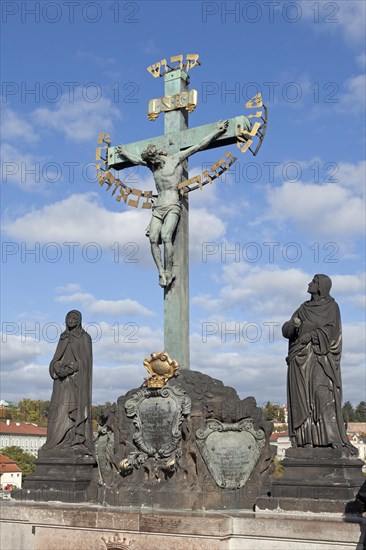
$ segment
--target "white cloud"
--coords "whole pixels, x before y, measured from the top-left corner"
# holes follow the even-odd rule
[[[333,288],[336,288],[338,294],[345,294],[351,296],[354,294],[358,295],[365,291],[366,282],[365,273],[354,275],[333,275],[332,278]]]
[[[28,152],[24,153],[12,145],[4,142],[1,147],[1,155],[2,159],[1,174],[2,185],[9,184],[16,185],[24,191],[33,191],[43,189],[46,183],[43,176],[42,169],[44,165],[44,160],[37,156]],[[51,171],[46,177],[54,178]]]
[[[22,367],[39,356],[44,348],[43,343],[37,342],[30,338],[27,338],[25,334],[20,334],[22,331],[22,326],[18,323],[9,323],[3,322],[3,330],[6,330],[1,335],[2,346],[1,359],[2,370],[7,370],[7,366],[11,364],[13,368],[18,368]],[[13,334],[11,333],[16,330],[18,334]]]
[[[363,113],[365,110],[366,84],[366,75],[363,73],[349,78],[344,82],[345,93],[340,94],[339,109],[343,112],[352,113],[356,114],[359,113]]]
[[[245,264],[231,264],[224,267],[223,272],[223,278],[224,286],[220,294],[222,301],[226,308],[238,305],[254,318],[260,317],[277,316],[288,313],[292,303],[296,308],[303,288],[304,301],[306,297],[307,284],[314,274],[308,274],[297,268],[283,270],[276,266],[258,267],[252,267]],[[271,321],[272,317],[266,320]]]
[[[86,193],[71,196],[61,201],[47,205],[40,209],[32,211],[14,220],[8,220],[3,223],[3,229],[11,237],[26,242],[54,242],[60,245],[67,242],[85,245],[93,243],[103,248],[111,247],[117,242],[124,246],[129,244],[130,248],[126,253],[134,253],[134,257],[139,265],[152,265],[149,242],[145,235],[145,230],[150,220],[151,212],[145,210],[129,209],[122,212],[115,212],[105,209],[100,203],[99,196],[95,193]],[[190,212],[190,242],[192,259],[201,258],[201,241],[209,242],[222,237],[225,232],[225,226],[219,217],[203,208],[193,208]]]
[[[56,297],[56,301],[64,303],[80,303],[86,311],[91,317],[100,316],[139,316],[153,316],[153,312],[148,309],[135,300],[128,299],[116,300],[111,300],[97,299],[91,294],[84,292],[82,292],[79,286],[75,284],[71,284],[66,287],[66,290],[70,292]]]
[[[353,46],[364,44],[365,34],[366,4],[361,0],[339,0],[336,2],[320,2],[313,4],[307,0],[300,0],[301,10],[302,16],[312,24],[312,29],[316,32],[325,32],[334,33],[340,31],[343,35],[346,42]]]
[[[193,333],[190,338],[191,348],[191,369],[200,371],[211,376],[236,389],[241,397],[253,395],[261,406],[268,400],[282,404],[286,399],[286,368],[287,342],[276,328],[274,341],[270,340],[268,331],[263,325],[260,339],[255,342],[246,341],[241,331],[239,342],[235,342],[229,338],[223,340],[219,334],[207,338],[204,343],[201,333]],[[130,327],[110,325],[102,321],[96,329],[92,326],[87,328],[93,339],[94,370],[93,375],[93,403],[113,401],[133,388],[138,388],[146,375],[142,360],[153,352],[163,350],[163,331],[137,324],[132,332]],[[3,360],[2,393],[3,398],[16,401],[25,396],[35,399],[50,399],[52,388],[52,381],[48,372],[48,366],[54,353],[57,343],[37,342],[31,338],[22,343],[19,336],[7,336],[7,349],[2,352],[7,354]],[[360,388],[365,380],[364,357],[364,323],[343,323],[343,336],[342,375],[345,400],[350,400],[357,403],[364,398],[364,390]],[[22,380],[21,387],[18,380]]]
[[[81,142],[96,139],[98,135],[104,128],[113,129],[115,120],[121,118],[121,113],[109,98],[103,97],[100,87],[84,92],[84,98],[81,91],[77,88],[72,102],[67,94],[63,95],[60,100],[54,108],[41,107],[32,112],[32,118],[34,123],[49,130],[60,132],[69,140],[73,142]]]
[[[194,298],[192,303],[208,312],[209,316],[205,320],[219,324],[225,320],[247,322],[255,320],[259,322],[285,321],[302,302],[308,299],[307,286],[314,274],[306,272],[298,268],[282,269],[272,264],[265,267],[253,266],[242,263],[233,263],[224,266],[222,270],[222,281],[223,285],[218,295],[213,297],[208,294],[199,295]],[[333,289],[337,296],[345,294],[349,304],[352,300],[360,306],[365,286],[365,273],[354,275],[332,275]]]
[[[2,103],[2,111],[0,131],[3,138],[9,141],[22,141],[28,144],[34,144],[38,142],[40,136],[35,130],[32,124],[26,120],[26,114],[21,116],[18,114],[5,103]]]
[[[364,234],[365,230],[365,208],[364,201],[358,196],[352,194],[350,190],[337,184],[325,184],[321,185],[311,184],[305,184],[301,182],[286,182],[280,187],[268,187],[267,198],[270,206],[269,219],[273,219],[281,223],[288,221],[292,222],[298,227],[319,238],[347,238],[353,235]]]
[[[339,172],[334,176],[339,179],[339,185],[340,185],[346,188],[350,188],[354,193],[360,196],[364,196],[366,189],[366,161],[361,161],[355,164],[342,162],[338,164]]]
[[[356,61],[360,68],[365,69],[366,65],[366,53],[364,52],[363,52],[356,56]]]
[[[52,389],[52,380],[49,374],[49,362],[35,362],[28,362],[24,366],[20,367],[13,365],[11,369],[3,376],[2,383],[2,394],[4,399],[16,402],[25,397],[32,399],[50,400]],[[21,386],[19,382],[21,379]],[[52,356],[51,354],[50,361]]]
[[[129,210],[122,212],[115,212],[105,209],[101,204],[97,193],[74,194],[63,200],[32,211],[12,221],[6,221],[3,226],[7,234],[12,237],[23,241],[50,242],[62,243],[67,242],[76,242],[81,244],[96,243],[103,248],[113,245],[116,241],[124,243],[131,242],[136,243],[145,253],[148,249],[147,242],[144,232],[149,220],[149,213],[143,211]]]
[[[366,4],[362,1],[356,0],[342,0],[334,4],[340,8],[339,12],[336,16],[338,20],[338,23],[343,32],[345,39],[353,44],[364,43],[365,37]]]
[[[190,212],[190,253],[192,259],[201,259],[202,255],[202,242],[211,242],[220,239],[222,240],[226,230],[224,222],[216,215],[204,208],[193,208]]]
[[[116,62],[115,58],[103,56],[87,51],[78,50],[77,52],[77,56],[81,59],[85,59],[89,61],[99,67],[105,68],[106,65],[114,65]]]
[[[160,49],[156,43],[153,39],[150,39],[142,45],[144,53],[150,56],[155,55],[160,55]],[[169,60],[167,60],[168,62],[169,64]]]

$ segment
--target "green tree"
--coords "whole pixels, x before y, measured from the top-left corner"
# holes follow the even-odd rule
[[[23,477],[25,477],[33,472],[35,469],[34,460],[35,462],[36,457],[28,453],[23,451],[20,447],[16,446],[10,446],[2,449],[0,453],[15,461],[17,465],[23,472]]]
[[[8,407],[1,407],[0,414],[0,419],[3,421],[9,420],[11,421],[15,421],[15,420],[18,410],[16,406],[10,406]]]
[[[285,417],[284,410],[279,406],[268,401],[266,405],[263,409],[264,414],[267,421],[268,420],[278,422],[285,422]]]
[[[366,422],[366,403],[365,401],[361,401],[356,407],[355,412],[355,421],[358,422]]]
[[[354,422],[355,420],[355,411],[350,401],[346,401],[348,402],[345,402],[342,408],[343,418],[345,423]]]
[[[29,422],[36,423],[40,425],[47,425],[47,416],[49,404],[49,401],[36,400],[32,400],[28,398],[24,398],[18,402],[18,411],[16,417],[17,421],[25,422]]]
[[[284,468],[279,459],[277,455],[274,458],[274,468],[273,477],[276,479],[278,479],[282,477],[284,470]]]

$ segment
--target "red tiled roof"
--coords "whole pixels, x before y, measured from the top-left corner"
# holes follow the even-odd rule
[[[366,433],[366,422],[348,422],[347,429],[347,431],[361,433]]]
[[[270,441],[277,441],[279,437],[288,437],[288,433],[287,431],[285,432],[273,432],[270,437]]]
[[[0,463],[15,463],[15,461],[0,453]]]
[[[22,472],[22,470],[14,463],[10,464],[6,464],[0,463],[0,475],[4,473]]]
[[[47,436],[47,428],[38,426],[30,423],[21,423],[11,422],[8,424],[5,422],[0,422],[0,434],[4,434],[27,435],[38,435]]]
[[[2,473],[9,472],[21,472],[22,470],[16,465],[15,461],[2,454],[0,454],[0,476]]]

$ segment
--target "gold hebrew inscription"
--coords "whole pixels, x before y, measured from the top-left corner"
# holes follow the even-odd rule
[[[198,61],[199,55],[197,54],[186,54],[186,63],[183,63],[183,55],[181,54],[179,55],[173,56],[169,59],[171,63],[178,63],[178,66],[171,67],[167,65],[166,59],[163,59],[154,64],[150,65],[147,69],[154,78],[157,78],[173,70],[179,69],[187,72],[196,66],[201,65]],[[162,67],[164,68],[162,72]]]

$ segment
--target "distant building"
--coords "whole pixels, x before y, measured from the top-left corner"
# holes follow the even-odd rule
[[[283,460],[285,457],[285,450],[292,446],[290,440],[287,430],[286,432],[273,432],[270,437],[270,444],[271,444],[277,447],[277,455],[280,460]],[[347,435],[350,443],[358,449],[358,457],[366,463],[366,438],[362,437],[358,432],[351,432],[348,428]],[[353,423],[359,425],[365,423]]]
[[[365,462],[366,462],[366,444],[365,439],[361,437],[359,433],[347,431],[348,438],[351,444],[358,449],[358,458],[359,458]]]
[[[347,432],[351,433],[366,434],[366,422],[349,422],[347,425]]]
[[[4,400],[0,400],[0,407],[17,407],[17,404],[13,402]]]
[[[22,471],[16,464],[13,460],[9,458],[2,454],[0,454],[0,488],[10,490],[14,488],[21,488],[22,484]]]
[[[0,422],[0,450],[10,446],[18,446],[24,451],[38,457],[38,449],[46,442],[47,434],[47,428],[36,425],[38,424],[13,422],[8,420],[5,422]]]
[[[277,455],[280,460],[284,459],[285,457],[285,450],[292,446],[289,437],[287,430],[286,432],[275,432],[271,434],[270,439],[270,444],[276,446],[277,448]]]

